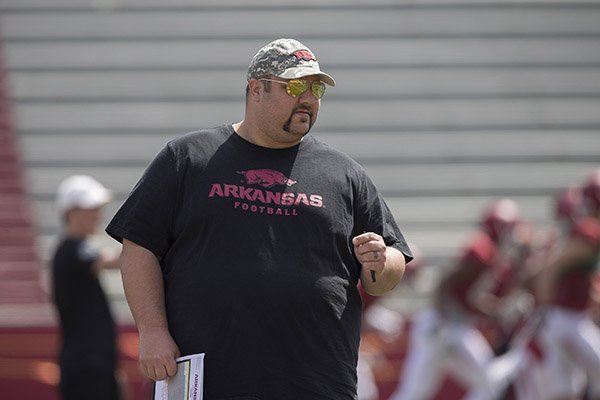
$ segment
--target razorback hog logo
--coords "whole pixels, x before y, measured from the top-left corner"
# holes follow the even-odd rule
[[[307,61],[316,61],[316,59],[314,55],[308,50],[299,50],[293,53],[293,55],[299,60],[301,59]]]
[[[258,170],[237,171],[239,174],[243,175],[247,184],[256,184],[266,188],[269,188],[278,185],[285,185],[290,186],[294,185],[296,181],[291,180],[282,173],[278,171],[267,169],[256,169]]]

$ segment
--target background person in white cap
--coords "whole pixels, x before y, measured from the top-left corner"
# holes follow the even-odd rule
[[[56,201],[59,212],[64,224],[64,232],[52,258],[53,297],[59,316],[63,339],[59,359],[61,371],[60,389],[63,400],[111,400],[120,398],[115,373],[117,364],[116,331],[107,300],[98,279],[98,271],[107,268],[118,268],[118,254],[99,251],[89,244],[88,237],[95,232],[99,224],[102,207],[109,202],[111,194],[104,186],[90,176],[74,175],[65,179],[58,187]]]
[[[314,54],[304,44],[292,39],[278,39],[264,46],[254,57],[248,69],[245,118],[240,122],[194,132],[172,141],[158,154],[106,230],[123,244],[122,271],[125,292],[140,334],[140,364],[147,377],[159,381],[176,373],[175,356],[205,352],[204,399],[356,399],[357,363],[362,305],[356,284],[361,280],[366,291],[377,296],[391,290],[400,280],[411,253],[389,209],[360,165],[307,133],[316,121],[325,87],[336,85],[332,77],[321,70]]]

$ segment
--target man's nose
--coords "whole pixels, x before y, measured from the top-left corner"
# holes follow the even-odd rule
[[[310,86],[305,92],[300,95],[299,100],[300,102],[305,103],[313,103],[319,100],[316,97],[312,92],[312,88]]]

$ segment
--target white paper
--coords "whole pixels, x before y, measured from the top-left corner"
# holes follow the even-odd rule
[[[177,366],[177,371],[175,375],[165,380],[155,382],[155,391],[154,400],[203,400],[203,394],[204,358],[204,353],[190,355],[176,358]]]

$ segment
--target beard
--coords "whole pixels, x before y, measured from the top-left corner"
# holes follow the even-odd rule
[[[305,107],[299,107],[295,109],[294,109],[291,114],[287,121],[284,124],[282,128],[285,132],[292,133],[290,130],[291,123],[295,113],[299,111],[304,111],[308,113],[309,125],[308,129],[302,134],[305,135],[309,133],[314,123],[314,120],[312,116],[313,114],[310,109],[309,109]]]

